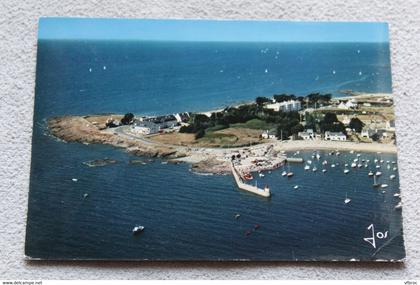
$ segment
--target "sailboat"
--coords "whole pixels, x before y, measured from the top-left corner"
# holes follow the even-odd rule
[[[310,166],[309,165],[305,165],[304,169],[307,170],[311,169],[310,168]]]
[[[349,173],[351,171],[348,169],[344,169],[343,173],[344,171],[344,175],[345,174]]]
[[[368,176],[373,176],[375,174],[371,171],[369,171]]]
[[[290,171],[290,166],[288,163],[288,168],[287,177],[291,177],[295,174],[294,173]]]
[[[346,197],[344,201],[345,204],[347,204],[351,202],[351,199],[347,197],[347,193],[346,192]]]
[[[377,183],[376,177],[376,173],[373,177],[374,179],[373,187],[379,187],[380,185],[381,184]]]

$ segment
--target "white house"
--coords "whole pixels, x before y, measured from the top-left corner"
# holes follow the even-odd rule
[[[145,135],[157,133],[160,131],[160,127],[154,123],[149,121],[138,121],[136,120],[132,126],[132,132],[139,134]]]
[[[326,131],[324,137],[325,140],[338,141],[346,141],[346,135],[341,132],[334,132]]]
[[[355,108],[357,105],[355,101],[354,100],[350,100],[348,101],[344,103],[345,102],[340,102],[340,103],[337,107],[337,108],[342,109],[346,109],[346,110],[351,108]]]
[[[298,137],[302,138],[304,140],[308,140],[313,139],[313,134],[311,134],[307,132],[298,132]]]
[[[288,100],[290,101],[285,101],[281,102],[273,103],[265,105],[265,108],[274,110],[275,111],[281,111],[286,112],[293,111],[297,111],[301,110],[301,102],[297,100]]]
[[[261,134],[261,136],[262,138],[267,139],[272,139],[276,138],[276,137],[274,133],[267,130],[265,131]]]

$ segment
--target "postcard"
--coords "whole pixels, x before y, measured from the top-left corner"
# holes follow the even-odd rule
[[[39,25],[31,169],[25,253],[28,259],[54,260],[287,261],[403,261],[405,257],[402,223],[402,202],[400,196],[388,29],[387,23],[316,22],[59,18],[40,18]]]

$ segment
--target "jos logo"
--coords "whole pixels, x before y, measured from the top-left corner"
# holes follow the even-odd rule
[[[375,233],[374,225],[372,224],[367,227],[368,230],[371,230],[372,234],[372,236],[367,238],[364,238],[364,242],[365,241],[369,243],[376,249],[376,239],[386,239],[388,236],[388,231],[384,232],[377,232]]]

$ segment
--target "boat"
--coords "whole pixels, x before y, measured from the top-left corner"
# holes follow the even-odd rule
[[[254,227],[255,230],[259,229],[261,227],[260,224],[255,224]]]
[[[377,171],[376,174],[376,176],[381,176],[383,174],[379,171]]]
[[[393,167],[393,171],[396,171],[397,169],[397,167]]]
[[[352,154],[354,153],[354,150],[350,150],[349,153]]]
[[[396,193],[392,196],[396,197],[400,197],[400,193]]]
[[[400,202],[393,208],[397,209],[401,209],[402,207],[402,203]]]
[[[331,167],[334,168],[335,168],[335,164],[331,164]]]
[[[252,180],[253,178],[253,176],[249,173],[247,173],[242,177],[246,180]]]
[[[382,166],[379,165],[374,166],[378,169]]]
[[[76,178],[72,178],[73,183],[74,182],[77,182],[79,180]]]
[[[135,235],[140,233],[144,231],[145,227],[143,226],[135,226],[132,231],[133,234]]]
[[[345,167],[348,167],[348,163],[345,163]]]
[[[347,193],[346,192],[346,197],[344,201],[345,204],[347,204],[351,202],[351,199],[347,197]]]
[[[238,219],[240,216],[239,212],[238,214],[237,212],[234,216],[235,219]]]
[[[311,162],[313,161],[309,160],[307,162],[309,165],[313,163]]]
[[[287,176],[287,172],[285,171],[283,171],[281,175],[283,176]]]
[[[295,174],[292,172],[288,172],[287,175],[287,177],[291,177]]]
[[[380,186],[380,185],[378,182],[377,184],[376,175],[373,176],[374,178],[373,188],[374,186],[375,188]]]
[[[317,171],[317,168],[315,167],[313,167],[312,171],[315,172]]]
[[[300,187],[297,185],[296,185],[292,188],[297,189]]]
[[[326,169],[322,169],[323,174],[324,173],[328,171]]]
[[[371,171],[369,171],[368,176],[373,176],[375,174]]]
[[[316,154],[316,158],[319,160],[321,158],[320,154]]]
[[[327,165],[328,163],[327,159],[326,161],[325,159],[322,163],[323,165]]]
[[[85,199],[90,195],[86,193],[85,193],[83,196],[84,200]]]
[[[388,164],[387,167],[388,170],[392,167]]]
[[[310,166],[309,165],[305,165],[304,169],[307,170],[311,169],[310,168]]]
[[[245,233],[246,236],[248,236],[252,233],[251,230],[247,230]]]
[[[357,166],[359,168],[363,167],[361,166],[363,165],[359,163]]]
[[[390,179],[392,180],[396,178],[396,175],[392,174],[391,176],[390,174]]]
[[[388,184],[381,184],[381,188],[387,188],[388,186]]]
[[[259,173],[259,177],[261,177],[261,178],[265,176],[263,173]]]
[[[344,171],[344,175],[345,174],[349,173],[351,171],[348,169],[344,169],[343,173]]]

